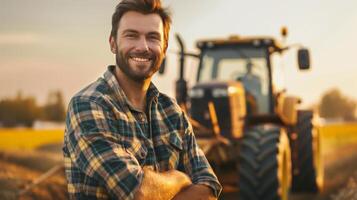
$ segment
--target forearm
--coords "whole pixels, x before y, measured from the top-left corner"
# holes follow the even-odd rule
[[[185,188],[192,184],[188,176],[183,173],[176,170],[173,170],[166,172],[161,173],[155,172],[149,169],[144,169],[144,176],[141,184],[138,190],[135,195],[135,200],[166,200],[171,199],[178,193]]]
[[[217,200],[217,198],[213,195],[213,191],[208,186],[204,185],[197,184],[193,184],[191,185],[185,189],[179,192],[172,200],[188,200],[186,199],[195,200]]]

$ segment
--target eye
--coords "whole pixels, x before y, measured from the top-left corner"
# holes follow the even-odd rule
[[[155,34],[152,34],[148,36],[148,39],[157,41],[161,41],[161,37],[159,35]]]

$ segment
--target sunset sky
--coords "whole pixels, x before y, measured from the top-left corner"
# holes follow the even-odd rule
[[[170,40],[166,75],[162,77],[155,76],[154,81],[160,90],[173,96],[174,81],[177,70],[177,57],[172,53],[178,49],[173,34],[178,32],[185,41],[188,49],[192,52],[196,51],[194,42],[199,38],[224,37],[235,34],[240,35],[268,35],[280,38],[280,29],[283,25],[288,27],[289,33],[287,43],[300,43],[310,49],[312,64],[312,69],[307,72],[298,72],[297,67],[295,49],[287,53],[284,62],[284,69],[278,76],[286,76],[283,80],[289,93],[301,96],[307,105],[318,101],[322,93],[331,88],[337,87],[346,95],[357,99],[357,1],[353,0],[338,1],[326,0],[317,0],[313,1],[305,0],[296,1],[276,0],[265,1],[221,0],[165,0],[163,4],[169,7],[173,15],[173,21]],[[111,27],[111,16],[118,1],[100,0],[38,0],[34,1],[24,0],[0,0],[0,99],[6,97],[13,96],[20,90],[26,95],[36,96],[41,104],[45,100],[49,91],[59,89],[63,91],[67,101],[76,92],[103,74],[108,64],[114,64],[114,58],[109,49],[108,38]],[[197,69],[194,62],[189,61],[187,74],[191,74]]]

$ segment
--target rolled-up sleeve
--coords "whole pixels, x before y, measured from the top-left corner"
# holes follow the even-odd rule
[[[118,139],[119,129],[116,124],[116,120],[113,113],[103,105],[92,100],[79,98],[77,99],[72,99],[69,106],[66,122],[65,146],[69,153],[70,159],[74,165],[82,171],[85,175],[95,179],[103,186],[105,187],[111,199],[132,199],[142,180],[143,176],[143,172],[136,158],[125,149]]]
[[[193,131],[191,124],[190,124],[186,115],[182,113],[182,125],[185,131],[183,138],[183,142],[185,150],[183,153],[183,165],[186,172],[190,177],[194,184],[200,184],[205,185],[211,188],[215,196],[218,198],[219,194],[221,193],[222,187],[217,178],[214,172],[204,154],[197,144]]]

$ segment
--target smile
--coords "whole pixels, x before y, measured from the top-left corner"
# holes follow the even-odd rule
[[[148,62],[152,60],[148,58],[134,57],[129,58],[137,62]]]

